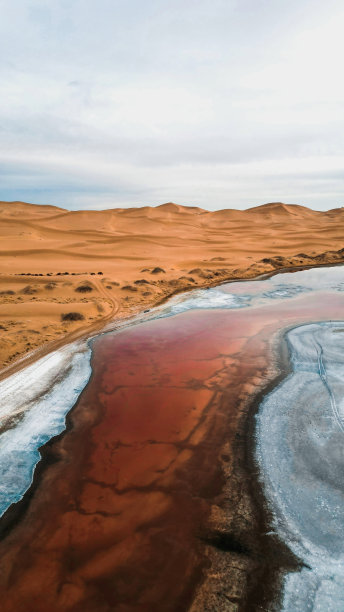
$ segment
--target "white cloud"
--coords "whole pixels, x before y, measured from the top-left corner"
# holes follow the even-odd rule
[[[344,118],[342,114],[344,90],[340,69],[344,50],[344,12],[339,1],[299,0],[282,3],[278,0],[200,0],[176,1],[101,0],[96,4],[90,0],[54,0],[48,4],[42,0],[6,0],[2,3],[0,29],[0,50],[3,61],[0,70],[0,171],[2,176],[0,198],[49,202],[73,207],[151,203],[172,200],[211,208],[245,206],[272,200],[298,201],[320,209],[342,205]]]

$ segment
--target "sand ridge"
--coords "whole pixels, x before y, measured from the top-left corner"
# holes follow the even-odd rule
[[[107,320],[127,317],[134,313],[148,309],[174,293],[195,287],[205,287],[227,280],[250,278],[286,267],[311,266],[344,261],[343,237],[344,208],[324,212],[314,211],[303,206],[272,203],[242,211],[229,209],[210,212],[197,207],[190,207],[169,203],[158,206],[97,211],[68,211],[60,207],[11,202],[0,202],[0,366],[3,375],[11,372],[14,364],[40,347],[50,348],[55,344],[101,328]]]

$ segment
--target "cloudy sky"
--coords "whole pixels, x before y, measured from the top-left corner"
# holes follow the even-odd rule
[[[301,203],[317,209],[326,209],[344,205],[344,82],[343,75],[344,41],[344,6],[341,0],[116,0],[0,0],[0,199],[50,203],[73,209],[155,204],[171,201],[210,208],[243,208],[270,201]]]

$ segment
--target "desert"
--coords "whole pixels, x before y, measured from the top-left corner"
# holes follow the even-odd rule
[[[107,322],[123,320],[153,307],[178,292],[213,286],[225,281],[255,278],[263,274],[285,269],[339,263],[344,260],[343,236],[344,208],[320,212],[298,205],[271,203],[244,210],[226,209],[212,212],[199,208],[169,203],[153,207],[107,209],[102,211],[69,211],[59,207],[18,202],[1,202],[0,207],[1,262],[0,283],[0,378],[5,376],[37,357],[39,351],[48,352],[63,344],[101,329]]]

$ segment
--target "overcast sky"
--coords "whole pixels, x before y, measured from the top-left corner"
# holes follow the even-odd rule
[[[0,199],[50,203],[73,209],[150,205],[171,201],[212,209],[243,208],[270,201],[301,203],[317,209],[327,209],[344,205],[344,88],[343,69],[344,47],[344,3],[339,0],[0,0]]]

